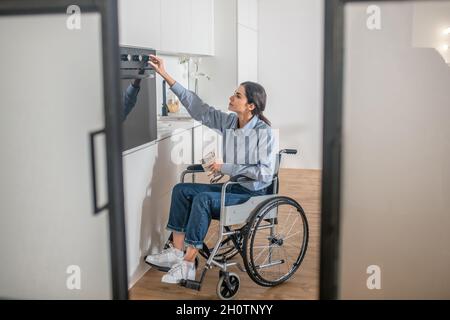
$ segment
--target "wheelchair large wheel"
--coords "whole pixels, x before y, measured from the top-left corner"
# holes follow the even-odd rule
[[[244,249],[244,264],[248,274],[253,281],[260,285],[269,287],[277,285],[289,279],[296,271],[299,267],[305,255],[307,249],[309,233],[307,220],[304,211],[298,202],[288,197],[278,196],[268,200],[255,209],[250,219],[248,226],[248,230],[245,236],[243,245]]]

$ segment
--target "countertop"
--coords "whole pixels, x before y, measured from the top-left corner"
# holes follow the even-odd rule
[[[125,156],[127,155],[148,147],[157,143],[160,141],[175,135],[202,125],[201,122],[197,121],[192,118],[184,118],[168,117],[164,117],[158,116],[157,123],[157,138],[153,141],[123,152],[122,155]]]
[[[157,137],[156,142],[166,138],[174,135],[201,125],[201,123],[197,121],[192,118],[187,118],[179,119],[168,117],[162,117],[158,116],[157,125]]]

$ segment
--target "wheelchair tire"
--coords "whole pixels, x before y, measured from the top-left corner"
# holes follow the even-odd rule
[[[243,248],[244,265],[249,276],[254,282],[262,286],[271,287],[284,282],[290,278],[296,271],[299,267],[306,253],[307,249],[309,234],[308,222],[304,211],[298,202],[291,198],[283,196],[276,196],[264,202],[254,210],[248,224],[248,230],[244,237]],[[278,213],[274,219],[274,210]],[[267,257],[262,255],[267,253]]]
[[[236,297],[240,287],[240,277],[235,273],[228,273],[229,280],[229,284],[226,283],[225,279],[225,275],[221,275],[218,282],[216,289],[216,292],[218,296],[221,300],[231,300],[235,298]]]

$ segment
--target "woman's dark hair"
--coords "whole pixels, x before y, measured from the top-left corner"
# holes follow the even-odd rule
[[[262,114],[265,109],[266,103],[266,97],[267,99],[266,93],[264,87],[259,84],[254,82],[247,81],[240,84],[245,88],[245,93],[249,104],[252,103],[256,106],[252,111],[252,115],[257,115],[263,121],[270,126],[271,124],[269,120]]]

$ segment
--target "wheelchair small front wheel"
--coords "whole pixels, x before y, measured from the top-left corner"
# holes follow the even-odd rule
[[[225,273],[221,275],[220,276],[216,290],[218,297],[223,300],[231,300],[235,298],[239,290],[240,286],[240,280],[239,276],[235,273],[228,273],[228,280],[226,275]]]
[[[257,284],[268,287],[277,285],[289,279],[296,271],[299,267],[306,253],[309,235],[308,224],[305,213],[303,209],[298,202],[291,198],[283,196],[276,196],[268,200],[255,209],[250,219],[248,226],[248,230],[244,238],[243,248],[244,252],[243,256],[245,267],[250,278]]]

